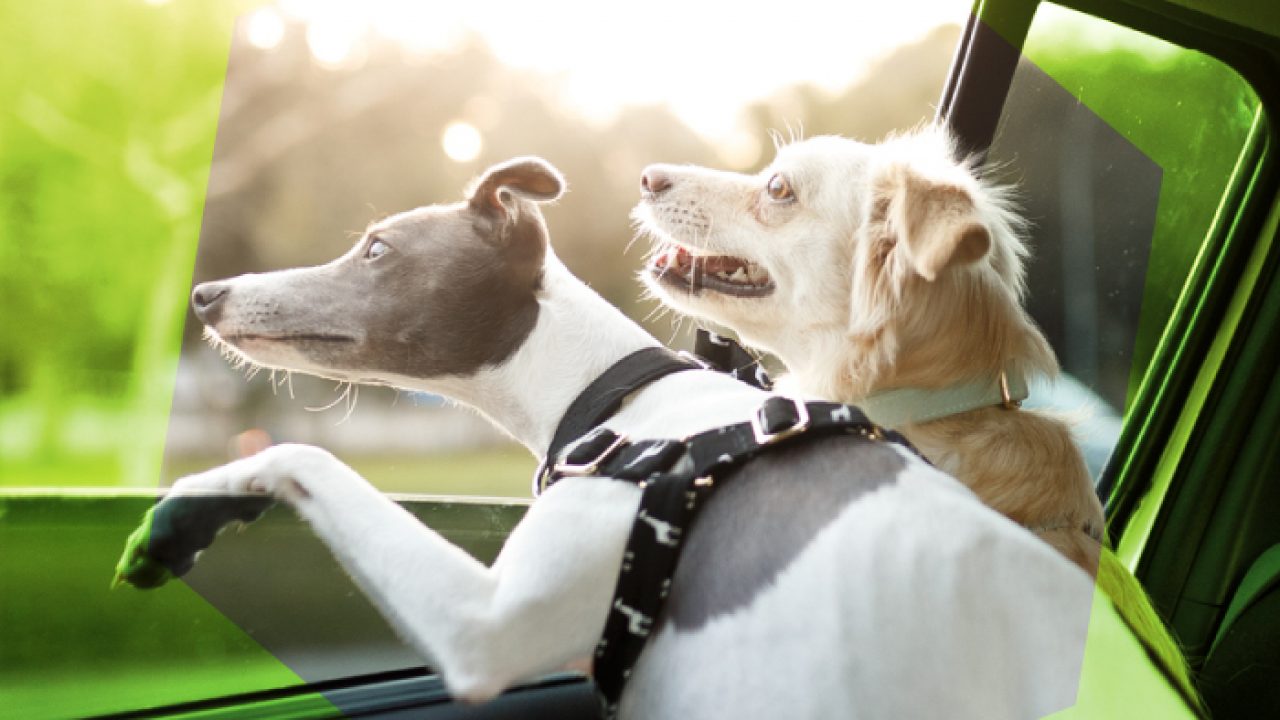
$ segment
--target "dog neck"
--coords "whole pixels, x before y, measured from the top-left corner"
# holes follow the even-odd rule
[[[815,350],[814,345],[800,345],[808,350],[799,357],[780,357],[788,367],[800,370],[782,380],[781,389],[805,397],[837,398],[841,401],[855,404],[866,413],[871,420],[882,427],[895,429],[990,407],[1017,408],[1030,396],[1026,377],[1017,366],[1012,365],[994,374],[982,373],[970,378],[962,378],[941,386],[891,386],[868,392],[854,392],[855,380],[840,387],[838,374],[811,367],[824,355]],[[731,339],[719,339],[718,345],[744,352],[741,346]],[[837,380],[829,388],[811,382],[815,378],[833,378]]]
[[[884,427],[898,429],[906,426],[958,415],[977,409],[992,407],[1017,409],[1029,394],[1026,380],[1020,372],[1003,370],[997,377],[957,383],[937,389],[907,387],[870,393],[857,404],[875,423]]]
[[[590,382],[623,357],[639,349],[661,344],[652,336],[580,281],[548,250],[539,299],[539,312],[536,325],[519,348],[504,362],[469,375],[405,381],[411,388],[442,394],[473,407],[539,457],[544,455],[559,421],[571,403]]]

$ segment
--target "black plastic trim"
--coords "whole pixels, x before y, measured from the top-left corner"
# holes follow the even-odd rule
[[[440,677],[423,669],[402,670],[299,686],[202,700],[154,708],[97,716],[94,720],[134,720],[171,717],[200,713],[200,718],[253,717],[254,706],[296,698],[302,700],[310,696],[321,696],[341,712],[331,717],[385,718],[412,717],[433,720],[512,720],[527,718],[533,720],[594,720],[601,716],[601,706],[593,683],[583,676],[574,674],[556,674],[510,689],[497,698],[482,704],[459,703],[447,692]]]

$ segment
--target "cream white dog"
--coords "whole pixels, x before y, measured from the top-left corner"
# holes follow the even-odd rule
[[[903,432],[933,462],[971,488],[984,502],[1027,528],[1092,575],[1097,571],[1104,522],[1102,509],[1083,458],[1066,423],[1051,413],[1018,409],[1028,377],[1056,375],[1059,366],[1049,344],[1023,308],[1025,248],[1008,190],[979,179],[970,163],[960,161],[948,132],[929,126],[873,145],[828,135],[784,145],[771,165],[753,176],[688,166],[652,165],[642,173],[642,199],[632,214],[640,229],[654,238],[654,253],[642,277],[652,293],[678,311],[732,328],[746,344],[775,354],[789,370],[785,387],[796,394],[859,405],[874,420]],[[1162,650],[1188,688],[1183,659],[1137,583],[1108,550],[1099,581],[1135,626]]]
[[[1093,601],[1089,577],[1014,524],[980,503],[963,486],[896,445],[853,438],[827,438],[780,449],[743,466],[713,494],[690,529],[664,615],[636,625],[651,635],[620,701],[625,718],[1034,718],[1075,703]],[[569,403],[620,358],[659,343],[571,275],[552,253],[538,204],[560,196],[563,180],[545,161],[525,157],[491,168],[462,202],[407,211],[373,224],[348,253],[326,265],[244,276],[196,287],[192,304],[210,332],[248,362],[342,379],[446,394],[477,409],[541,456]],[[277,499],[295,508],[391,623],[459,697],[481,701],[520,681],[569,666],[589,667],[604,627],[627,538],[636,522],[640,490],[630,483],[587,477],[567,477],[536,499],[492,565],[486,567],[421,523],[331,454],[311,446],[285,445],[178,481],[161,506],[208,494]],[[633,439],[676,438],[748,419],[768,395],[718,373],[695,369],[667,376],[636,392],[607,426]],[[145,529],[134,537],[119,568],[123,580],[153,585],[164,542]],[[1144,663],[1143,650],[1122,630],[1112,661]],[[1092,616],[1096,627],[1120,627],[1108,604]],[[192,518],[174,529],[216,526],[222,518]]]

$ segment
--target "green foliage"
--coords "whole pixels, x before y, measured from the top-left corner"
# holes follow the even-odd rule
[[[484,164],[519,154],[542,154],[570,178],[571,192],[547,212],[559,254],[597,290],[637,317],[649,313],[633,276],[643,253],[622,254],[633,234],[628,218],[641,168],[654,161],[725,165],[710,141],[696,135],[661,105],[627,108],[613,123],[592,123],[561,108],[556,80],[509,68],[479,41],[427,58],[407,58],[395,42],[373,42],[361,63],[325,68],[312,60],[302,25],[290,24],[280,46],[261,50],[231,30],[234,7],[198,0],[153,4],[139,0],[81,4],[63,1],[39,5],[9,4],[0,9],[0,38],[6,48],[0,83],[7,101],[0,109],[0,486],[155,486],[165,438],[193,267],[198,280],[328,260],[346,249],[353,234],[379,215],[429,202],[450,201]],[[747,111],[764,151],[754,164],[767,162],[767,130],[801,125],[809,132],[840,132],[872,138],[919,121],[939,91],[957,30],[950,26],[897,51],[838,97],[801,85]],[[304,404],[271,395],[264,375],[232,402],[174,411],[226,419],[237,430],[263,426],[263,407],[277,408],[274,417],[303,412]],[[442,127],[464,119],[484,133],[484,153],[464,164],[445,158],[439,140]],[[186,324],[186,352],[207,354],[196,323]],[[664,339],[677,339],[664,320],[652,328]],[[209,372],[199,368],[194,385],[214,385]],[[471,476],[445,461],[449,477]],[[193,469],[190,458],[166,458]]]
[[[0,45],[6,49],[0,75],[0,205],[0,412],[33,408],[36,456],[53,462],[72,451],[62,436],[64,419],[83,401],[108,399],[147,438],[167,413],[182,307],[196,242],[217,119],[230,30],[230,9],[215,3],[175,3],[169,7],[122,0],[98,3],[6,3],[0,6]],[[135,481],[143,467],[159,461],[154,441],[131,445],[118,467]],[[11,453],[0,447],[0,464]]]
[[[1130,395],[1142,377],[1211,226],[1259,108],[1258,97],[1238,73],[1216,59],[1110,23],[1046,4],[1036,16],[1023,53],[1162,168],[1163,175],[1130,380]]]

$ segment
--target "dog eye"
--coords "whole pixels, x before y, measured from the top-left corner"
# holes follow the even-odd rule
[[[770,198],[776,201],[784,201],[793,199],[794,195],[791,187],[785,178],[780,174],[775,174],[769,181],[767,185],[767,191]]]
[[[381,240],[375,238],[370,243],[364,254],[365,258],[371,260],[376,259],[386,253],[391,248]]]

